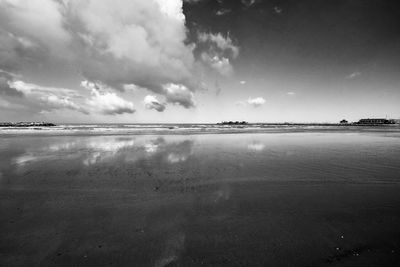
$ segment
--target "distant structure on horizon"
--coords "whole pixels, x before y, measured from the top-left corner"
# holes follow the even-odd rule
[[[56,126],[55,124],[46,122],[15,122],[17,123],[11,122],[0,122],[0,127],[47,127]]]
[[[348,124],[348,121],[345,119],[344,119],[340,121],[340,124]]]
[[[368,118],[366,119],[361,119],[355,124],[372,125],[390,124],[395,124],[395,122],[394,120],[390,120],[382,118]]]
[[[244,125],[249,123],[245,121],[224,121],[220,123],[217,124],[226,125]]]

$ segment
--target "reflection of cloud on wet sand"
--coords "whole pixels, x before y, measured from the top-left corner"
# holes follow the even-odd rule
[[[231,195],[231,189],[229,185],[225,184],[226,185],[222,185],[215,193],[215,197],[214,202],[226,201],[230,199]]]
[[[113,158],[118,154],[124,149],[133,148],[135,145],[135,141],[132,139],[118,139],[114,140],[112,139],[101,142],[97,141],[98,140],[93,140],[87,144],[87,149],[89,149],[89,154],[87,158],[83,160],[83,164],[89,166],[97,163],[106,161]]]
[[[120,139],[112,140],[112,139],[104,142],[94,141],[88,143],[87,148],[90,152],[87,158],[83,160],[83,163],[88,166],[114,158],[119,153],[124,149],[130,148],[134,148],[135,143],[133,139]]]
[[[32,155],[34,154],[27,153],[25,154],[24,154],[15,158],[13,161],[13,162],[19,166],[22,166],[26,164],[34,161],[38,161],[41,157],[37,156]]]
[[[184,249],[185,241],[185,234],[181,232],[178,232],[178,233],[171,235],[166,241],[165,247],[163,253],[161,257],[155,264],[156,267],[169,266],[172,264],[177,262],[181,253]]]
[[[66,160],[77,159],[81,159],[84,165],[91,165],[109,158],[113,158],[120,150],[134,146],[134,139],[130,138],[129,139],[123,138],[115,138],[111,139],[102,137],[87,141],[84,139],[77,141],[69,141],[61,143],[57,143],[42,147],[28,149],[25,153],[14,158],[13,162],[20,167],[32,163],[49,160],[62,159]]]
[[[186,140],[178,142],[167,141],[164,137],[160,137],[155,139],[147,141],[147,142],[141,145],[141,153],[137,153],[126,156],[126,161],[134,161],[138,160],[142,158],[149,158],[153,157],[171,164],[182,162],[186,161],[192,153],[193,140]]]
[[[153,153],[157,152],[158,148],[158,145],[153,143],[148,143],[144,145],[144,148],[146,152],[150,154]]]
[[[192,154],[192,148],[193,142],[189,140],[185,140],[185,141],[179,143],[174,145],[175,146],[170,146],[169,153],[167,157],[168,162],[172,163],[176,163],[186,161],[188,157]]]
[[[20,167],[26,166],[28,164],[45,161],[62,160],[78,160],[87,166],[111,161],[117,158],[125,162],[134,162],[141,159],[158,158],[169,163],[176,163],[185,161],[192,153],[192,149],[193,141],[187,140],[179,142],[171,142],[162,137],[149,139],[150,138],[138,138],[138,140],[130,137],[111,137],[84,138],[74,141],[57,142],[43,147],[33,147],[29,148],[22,154],[13,159],[13,163]]]
[[[265,149],[265,144],[258,142],[253,142],[249,144],[248,143],[247,147],[249,150],[256,151],[261,151]]]
[[[187,158],[187,156],[185,155],[181,155],[173,153],[172,153],[168,155],[167,160],[171,163],[176,163],[185,161]]]

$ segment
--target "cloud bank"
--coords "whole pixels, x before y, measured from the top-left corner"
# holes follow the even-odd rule
[[[124,90],[126,84],[146,88],[158,94],[169,93],[163,88],[168,84],[180,84],[192,92],[196,89],[197,82],[193,74],[194,57],[193,52],[194,46],[186,43],[185,17],[182,10],[182,0],[105,0],[101,1],[93,0],[82,1],[76,0],[34,0],[26,1],[0,0],[0,69],[14,72],[39,79],[48,73],[61,77],[77,75],[91,81],[98,81],[114,89]],[[102,94],[93,90],[92,101],[101,103],[106,113],[130,112],[134,110],[131,106],[118,100],[115,94]],[[12,94],[16,92],[7,88],[3,78],[0,82],[2,94]],[[49,101],[55,102],[52,96]],[[175,101],[178,105],[182,101]],[[117,104],[120,108],[114,109]]]
[[[0,92],[11,92],[4,96],[3,102],[8,103],[12,102],[16,104],[18,108],[25,108],[29,106],[32,111],[41,112],[49,112],[55,110],[73,110],[87,115],[94,113],[106,115],[114,115],[127,113],[131,114],[135,112],[134,104],[125,100],[112,91],[112,89],[104,85],[82,80],[81,85],[87,90],[88,94],[83,94],[74,90],[63,88],[59,88],[42,86],[14,79],[9,79],[5,81],[0,76],[1,86],[7,89]],[[15,101],[10,101],[10,98],[14,98]]]

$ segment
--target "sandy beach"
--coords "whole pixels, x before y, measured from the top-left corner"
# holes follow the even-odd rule
[[[101,135],[81,136],[59,135],[5,135],[0,138],[0,265],[5,266],[376,266],[396,266],[400,259],[400,160],[400,134],[396,132],[368,132],[305,131],[301,132],[187,135]]]

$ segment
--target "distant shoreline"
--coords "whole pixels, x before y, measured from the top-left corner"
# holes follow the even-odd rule
[[[364,127],[367,126],[376,127],[399,126],[399,123],[391,124],[379,124],[367,123],[365,124],[356,122],[352,123],[291,123],[287,122],[279,123],[270,123],[266,122],[262,123],[212,123],[62,123],[56,124],[48,122],[0,122],[0,127],[6,127],[10,128],[15,127],[52,127],[68,125],[72,126],[77,125],[84,125],[88,126],[93,125],[151,125],[168,125],[172,126],[187,125],[197,126],[206,125],[223,127],[238,128],[245,128],[257,126],[304,126],[302,127],[311,126],[321,126],[319,127],[328,126],[346,127],[353,126],[360,126]]]
[[[57,126],[53,123],[43,122],[19,122],[15,123],[9,122],[1,122],[0,125],[0,127],[50,127]]]

